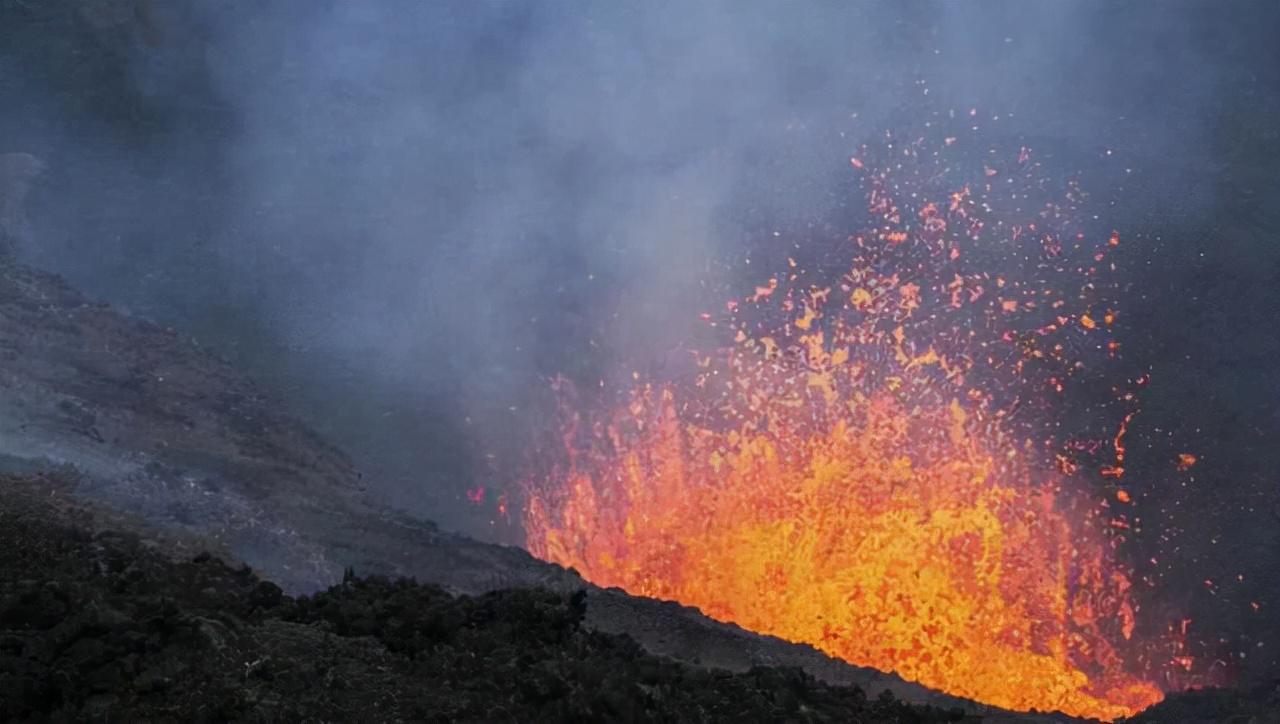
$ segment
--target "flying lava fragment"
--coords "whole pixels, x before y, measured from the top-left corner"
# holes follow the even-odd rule
[[[851,164],[866,196],[868,229],[841,235],[816,258],[841,260],[807,267],[789,256],[787,274],[774,276],[716,320],[724,336],[703,351],[709,363],[692,379],[638,379],[619,388],[615,403],[585,403],[566,380],[559,380],[558,433],[526,485],[526,545],[537,557],[575,568],[593,583],[698,607],[711,617],[815,647],[854,664],[890,671],[933,688],[1013,710],[1042,710],[1112,721],[1162,700],[1167,667],[1184,654],[1159,621],[1143,621],[1128,569],[1116,555],[1109,524],[1080,477],[1099,468],[1079,462],[1105,445],[1031,444],[1031,438],[1052,438],[1054,407],[1087,365],[1102,365],[1116,356],[1076,342],[1080,329],[1057,321],[1071,314],[1093,335],[1111,334],[1087,310],[1114,306],[1099,276],[1065,250],[1045,249],[1042,237],[1094,239],[1077,251],[1082,258],[1118,243],[1119,234],[1084,227],[1067,197],[998,209],[984,195],[995,159],[984,158],[968,176],[922,139],[886,150],[894,162],[879,166],[874,149],[862,148]],[[1134,412],[1123,397],[1113,464],[1100,468],[1103,478],[1123,476],[1125,428]],[[1016,170],[998,176],[1037,189],[1043,170],[1020,148]],[[960,153],[968,144],[947,143],[945,153]],[[1130,493],[1120,488],[1114,500],[1131,504]]]

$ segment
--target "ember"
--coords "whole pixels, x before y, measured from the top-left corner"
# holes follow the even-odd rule
[[[694,355],[698,373],[691,379],[637,381],[612,411],[582,409],[570,384],[561,380],[561,446],[547,472],[528,481],[527,546],[536,556],[575,568],[594,583],[697,606],[715,618],[815,647],[856,664],[887,670],[943,691],[1015,710],[1051,710],[1108,720],[1132,714],[1163,699],[1154,680],[1179,651],[1175,641],[1150,641],[1163,626],[1140,626],[1129,573],[1113,552],[1128,523],[1104,517],[1081,477],[1120,478],[1125,430],[1136,409],[1127,390],[1117,396],[1109,446],[1058,438],[1052,408],[1116,355],[1112,334],[1113,306],[1097,264],[1118,244],[1119,234],[1077,225],[1080,190],[1067,183],[1057,198],[1036,198],[1048,186],[1025,147],[1006,161],[989,152],[966,166],[964,138],[949,135],[939,149],[924,141],[886,144],[880,166],[866,147],[851,162],[868,199],[869,228],[837,240],[845,264],[837,270],[797,266],[798,242],[777,273],[710,321],[725,338]],[[1136,661],[1167,644],[1157,666]],[[1115,451],[1113,460],[1095,459],[1106,446]]]

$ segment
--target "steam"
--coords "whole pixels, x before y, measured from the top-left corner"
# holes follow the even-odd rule
[[[14,251],[11,247],[18,246],[30,236],[29,227],[25,209],[25,203],[33,182],[44,172],[45,164],[36,157],[26,153],[0,154],[0,256],[12,255]]]
[[[313,423],[353,451],[386,499],[465,528],[461,490],[478,483],[502,488],[518,458],[524,430],[537,423],[531,400],[545,378],[562,371],[590,381],[620,364],[658,363],[687,333],[707,271],[749,256],[742,240],[823,220],[846,202],[851,191],[842,164],[856,144],[892,124],[941,109],[979,107],[1017,132],[1094,159],[1106,141],[1144,158],[1195,157],[1213,126],[1223,73],[1215,34],[1239,29],[1220,14],[1186,6],[912,2],[881,5],[744,5],[732,2],[674,3],[286,2],[237,7],[116,0],[123,10],[76,21],[85,43],[113,44],[116,95],[70,110],[57,101],[60,79],[17,81],[22,64],[55,56],[16,38],[0,61],[7,107],[27,109],[3,125],[2,150],[37,153],[52,163],[35,220],[37,244],[28,257],[137,312],[190,329],[267,380]]]

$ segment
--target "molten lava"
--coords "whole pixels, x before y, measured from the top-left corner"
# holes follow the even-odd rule
[[[1162,699],[1161,689],[1133,672],[1140,606],[1132,599],[1130,575],[1114,556],[1115,540],[1076,471],[1102,476],[1100,464],[1051,434],[1054,400],[1082,388],[1115,353],[1103,261],[1120,236],[1074,225],[1075,187],[1026,211],[1033,195],[1014,191],[1007,209],[991,201],[1015,177],[1027,188],[1045,189],[1025,148],[1005,164],[987,152],[968,167],[951,157],[965,146],[950,136],[940,150],[922,142],[889,145],[882,165],[863,147],[850,165],[861,175],[871,221],[864,231],[828,242],[821,258],[844,257],[839,269],[807,269],[790,256],[756,292],[727,303],[727,317],[705,315],[720,341],[692,355],[692,377],[636,382],[614,408],[587,410],[563,380],[556,461],[529,481],[525,517],[528,549],[541,558],[575,568],[591,582],[696,606],[712,617],[793,641],[951,693],[1014,710],[1052,710],[1109,720],[1134,713]],[[1123,461],[1123,421],[1113,446]]]
[[[1043,709],[1107,718],[1133,713],[1163,698],[1158,688],[1127,675],[1111,640],[1131,635],[1134,613],[1127,597],[1128,579],[1106,558],[1105,549],[1054,507],[1058,497],[1013,472],[1005,451],[991,450],[975,435],[959,402],[943,408],[911,409],[891,393],[860,401],[824,431],[713,432],[680,423],[671,391],[645,390],[608,432],[616,437],[616,459],[593,474],[578,468],[566,481],[570,492],[556,517],[536,498],[529,512],[530,545],[536,555],[576,569],[597,584],[697,606],[712,617],[793,641],[807,642],[846,661],[885,670],[951,693],[1017,710]]]

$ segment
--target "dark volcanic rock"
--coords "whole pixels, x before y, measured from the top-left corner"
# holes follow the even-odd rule
[[[344,510],[358,497],[358,474],[344,455],[277,410],[249,381],[178,333],[125,317],[105,305],[91,302],[54,276],[0,260],[0,458],[75,466],[82,492],[159,521],[231,542],[242,555],[255,554],[271,565],[289,586],[313,587],[335,581],[342,566],[326,559],[321,548],[297,535],[296,523],[280,514],[286,508],[294,520]]]
[[[575,573],[536,560],[522,550],[486,544],[440,530],[430,523],[385,510],[362,497],[360,476],[344,455],[289,416],[250,381],[182,335],[132,318],[82,296],[58,277],[10,262],[0,262],[0,472],[59,471],[40,480],[50,494],[107,504],[94,506],[95,528],[120,529],[124,522],[111,510],[126,510],[173,533],[194,537],[226,558],[243,559],[290,594],[315,592],[340,581],[344,569],[434,583],[453,593],[477,594],[510,587],[539,587],[569,592],[586,586]],[[889,690],[905,701],[990,711],[882,673],[832,660],[811,648],[756,635],[703,617],[696,609],[633,598],[622,593],[588,587],[586,626],[606,633],[630,635],[649,651],[743,673],[758,665],[799,667],[829,683],[856,685],[871,691]],[[29,604],[51,619],[65,603],[45,595]],[[253,593],[253,600],[269,606],[280,593],[265,587]]]
[[[5,479],[0,510],[0,719],[212,721],[216,720],[719,721],[941,722],[966,720],[962,712],[907,705],[887,693],[869,699],[860,688],[829,686],[798,669],[757,667],[738,673],[694,668],[647,653],[630,637],[591,631],[582,625],[586,595],[531,588],[457,597],[436,586],[349,574],[342,583],[311,597],[290,598],[246,568],[205,553],[173,560],[160,551],[184,552],[195,540],[167,540],[159,547],[134,532],[92,532],[92,516],[42,495],[47,484]]]
[[[1212,689],[1171,694],[1162,702],[1127,720],[1133,724],[1162,724],[1167,723],[1194,724],[1275,724],[1280,721],[1280,680],[1270,684],[1259,686],[1247,691]]]

